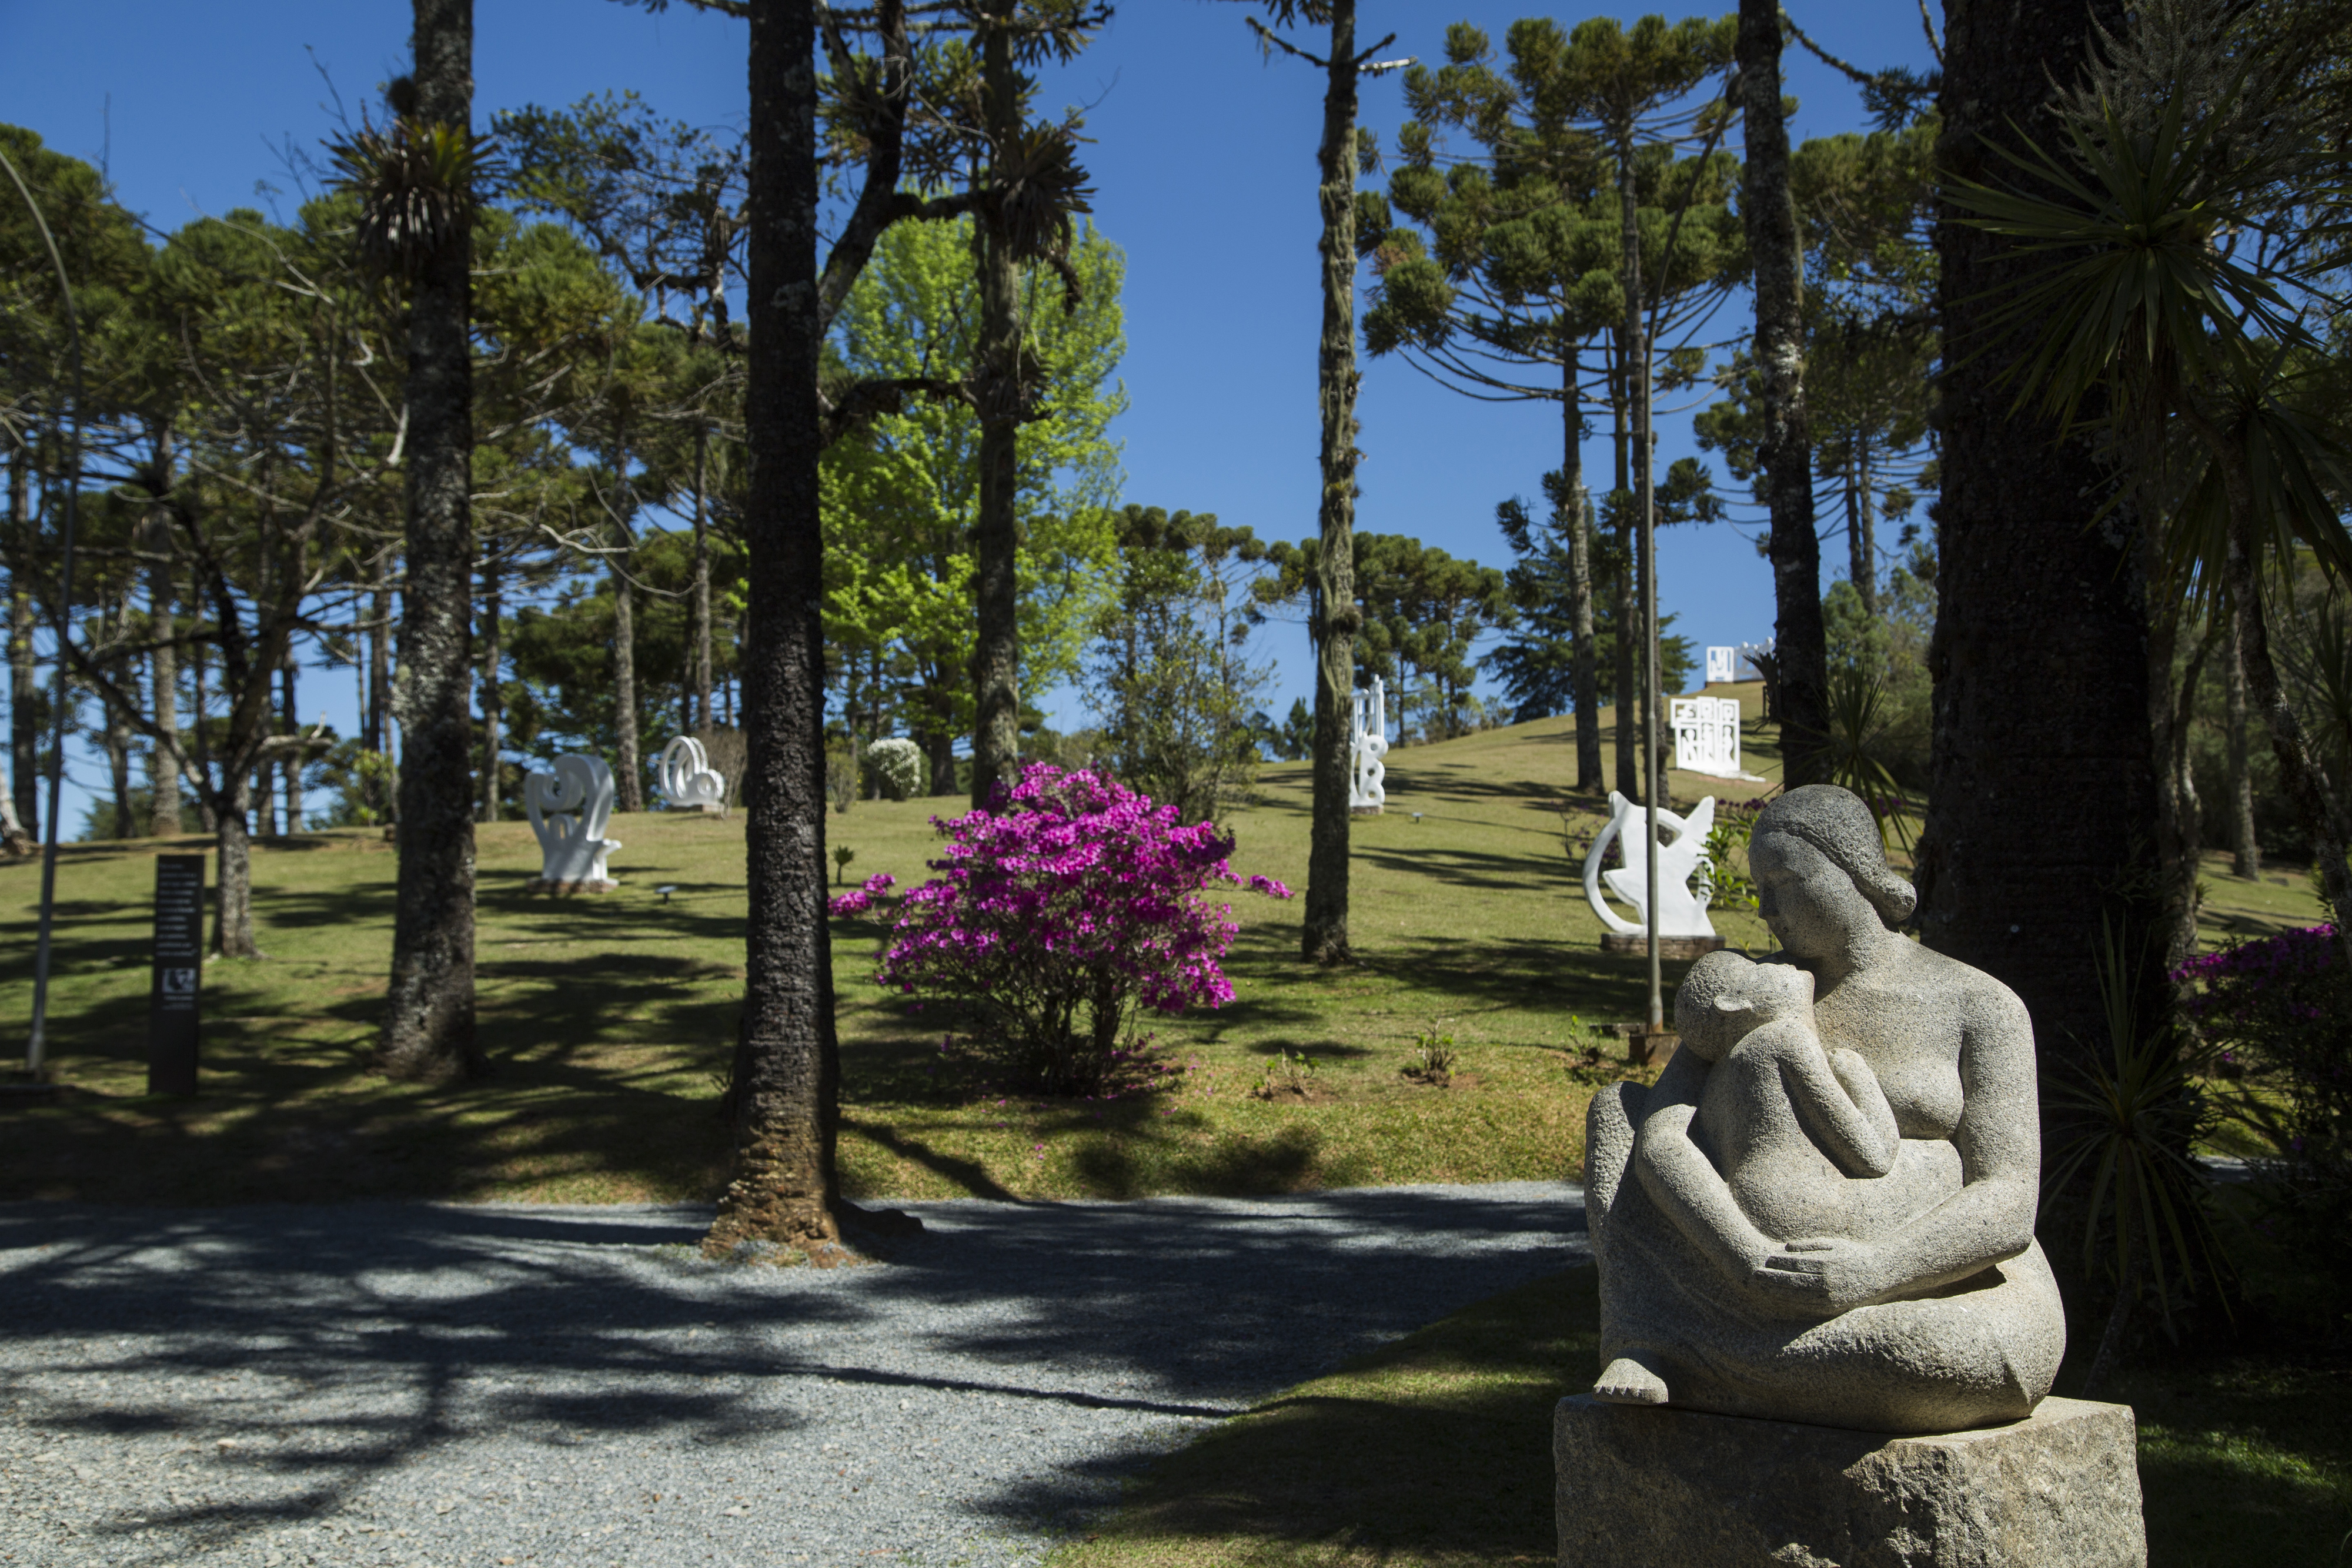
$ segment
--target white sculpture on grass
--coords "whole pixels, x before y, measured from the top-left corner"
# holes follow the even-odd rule
[[[1612,819],[1595,838],[1585,857],[1584,882],[1589,903],[1609,931],[1628,936],[1647,934],[1647,872],[1643,841],[1628,830],[1640,809],[1616,790],[1610,794]],[[1654,812],[1661,840],[1658,851],[1659,908],[1658,932],[1661,938],[1712,938],[1716,936],[1706,911],[1710,895],[1702,880],[1697,892],[1691,886],[1706,857],[1706,843],[1713,825],[1716,800],[1708,796],[1686,819],[1663,808]],[[1607,904],[1601,891],[1604,882],[1609,891],[1635,910],[1634,919],[1627,921]],[[1612,841],[1622,844],[1624,865],[1604,872],[1603,862]]]
[[[1349,808],[1353,812],[1374,813],[1383,810],[1385,801],[1383,757],[1390,747],[1385,736],[1385,696],[1383,682],[1376,676],[1369,692],[1359,691],[1353,695]]]
[[[549,771],[530,773],[525,779],[524,799],[528,818],[543,852],[542,872],[532,886],[534,890],[607,892],[618,886],[607,870],[606,856],[623,845],[602,836],[614,808],[615,790],[612,771],[601,758],[567,754],[555,758]]]
[[[1675,768],[1724,779],[1752,779],[1756,777],[1743,771],[1740,754],[1740,706],[1738,699],[1704,697],[1670,699],[1670,719],[1675,739]]]
[[[1737,679],[1738,651],[1735,646],[1708,646],[1706,650],[1706,684],[1710,685],[1734,683]]]
[[[656,789],[672,810],[723,812],[727,789],[723,776],[709,768],[705,749],[698,740],[686,735],[674,737],[665,747],[656,763]]]

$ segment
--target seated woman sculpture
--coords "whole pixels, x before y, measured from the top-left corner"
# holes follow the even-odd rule
[[[1864,1140],[1838,1133],[1759,1073],[1740,1067],[1703,1118],[1717,1065],[1700,1050],[1677,1051],[1654,1086],[1612,1085],[1595,1099],[1587,1125],[1587,1210],[1601,1283],[1601,1398],[1894,1432],[1946,1431],[2023,1418],[2047,1393],[2064,1347],[2063,1319],[2056,1286],[2032,1233],[2039,1175],[2039,1129],[2031,1020],[2014,994],[1989,976],[1908,940],[1895,929],[1913,909],[1914,890],[1886,866],[1870,811],[1853,794],[1814,785],[1780,796],[1758,818],[1748,853],[1764,917],[1790,962],[1813,977],[1812,1025],[1850,1103],[1866,1121],[1870,1099],[1882,1093],[1901,1138],[1882,1170]],[[1813,1154],[1791,1159],[1788,1125],[1812,1130]],[[1678,998],[1677,1027],[1710,1041],[1714,1023],[1686,1016]]]

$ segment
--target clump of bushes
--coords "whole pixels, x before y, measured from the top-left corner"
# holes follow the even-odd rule
[[[903,736],[892,735],[874,742],[866,748],[866,766],[887,800],[905,800],[923,788],[923,749]]]
[[[987,809],[940,823],[946,854],[929,863],[938,876],[906,894],[877,979],[911,997],[957,1003],[971,1019],[969,1045],[1033,1088],[1061,1094],[1099,1093],[1132,1051],[1122,1045],[1141,1009],[1174,1014],[1194,1004],[1216,1008],[1234,995],[1220,964],[1236,933],[1228,905],[1210,904],[1205,890],[1219,882],[1287,899],[1290,891],[1269,877],[1240,877],[1226,862],[1234,841],[1207,822],[1183,825],[1177,811],[1095,774],[1033,764],[1013,789],[997,787]]]

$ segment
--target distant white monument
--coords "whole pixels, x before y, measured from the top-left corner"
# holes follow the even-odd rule
[[[524,800],[529,821],[542,850],[542,872],[529,886],[530,892],[612,892],[619,885],[608,873],[606,855],[623,845],[602,836],[614,807],[615,789],[611,769],[601,758],[568,754],[555,758],[549,772],[531,772],[525,779]]]
[[[1609,931],[1622,936],[1645,936],[1647,927],[1647,874],[1645,844],[1630,830],[1640,809],[1613,789],[1610,796],[1612,819],[1594,839],[1584,862],[1584,883],[1589,903]],[[1716,800],[1708,796],[1685,819],[1667,810],[1657,810],[1659,890],[1658,928],[1661,940],[1711,941],[1717,936],[1706,914],[1707,892],[1693,892],[1692,880],[1706,858],[1705,845],[1713,825]],[[1608,904],[1601,891],[1604,883],[1610,893],[1634,909],[1634,918],[1628,922]],[[1623,865],[1604,872],[1603,862],[1612,841],[1622,844]]]
[[[1706,650],[1706,685],[1728,684],[1736,682],[1739,650],[1735,646],[1724,645],[1720,646],[1708,646]]]
[[[726,788],[724,777],[709,768],[703,745],[692,737],[681,736],[673,738],[661,753],[656,768],[657,791],[673,810],[724,814]]]
[[[1742,769],[1740,751],[1740,705],[1737,699],[1703,697],[1670,699],[1670,720],[1675,738],[1675,768],[1713,777],[1736,779],[1754,779]]]
[[[1382,812],[1385,801],[1383,757],[1390,747],[1385,736],[1385,696],[1383,682],[1376,676],[1369,692],[1359,691],[1353,695],[1349,807],[1351,813],[1372,814]]]

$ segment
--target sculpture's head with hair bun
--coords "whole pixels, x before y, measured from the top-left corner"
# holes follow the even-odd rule
[[[1916,905],[1916,890],[1887,865],[1877,824],[1868,806],[1854,793],[1836,785],[1810,785],[1788,791],[1769,802],[1757,818],[1750,842],[1759,843],[1771,835],[1784,835],[1808,844],[1844,873],[1890,931],[1908,921]]]

